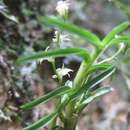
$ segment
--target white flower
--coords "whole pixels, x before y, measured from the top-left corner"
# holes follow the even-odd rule
[[[68,34],[63,33],[65,34],[61,34],[57,31],[55,31],[55,34],[53,39],[52,40],[53,42],[57,44],[57,43],[61,45],[59,46],[62,48],[71,47],[72,45],[71,46],[71,41],[68,35]],[[59,42],[60,43],[58,43],[58,42]]]
[[[62,68],[60,68],[56,69],[56,71],[59,77],[60,75],[61,79],[63,76],[68,75],[70,78],[70,76],[69,72],[73,72],[73,70],[68,68],[64,68],[64,64]],[[53,75],[52,77],[55,78],[57,78],[57,75]]]
[[[53,42],[57,42],[58,36],[59,38],[61,43],[66,42],[70,42],[71,41],[68,35],[66,34],[60,34],[60,36],[58,31],[55,31],[55,34],[53,40],[52,38]]]
[[[66,16],[68,13],[69,7],[69,3],[66,1],[62,1],[62,0],[58,2],[56,8],[56,9],[60,16]]]
[[[59,68],[56,70],[59,75],[62,76],[68,75],[70,78],[69,72],[72,72],[74,70],[67,68]]]

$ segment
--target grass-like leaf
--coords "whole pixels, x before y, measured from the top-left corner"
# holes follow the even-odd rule
[[[130,26],[130,22],[125,22],[116,27],[109,33],[107,35],[103,40],[102,44],[105,45],[109,43],[114,37],[115,39],[115,35],[116,35],[124,31]]]
[[[24,63],[26,62],[38,60],[42,58],[47,58],[51,57],[54,58],[58,57],[62,57],[70,55],[76,55],[80,56],[87,62],[91,61],[90,60],[90,56],[86,49],[80,48],[67,48],[65,49],[57,49],[49,51],[45,52],[47,51],[38,52],[34,54],[26,56],[21,57],[15,62],[18,64]]]
[[[109,47],[113,45],[116,45],[121,43],[125,43],[130,45],[130,37],[128,36],[121,36],[117,38],[115,38],[112,40],[111,41],[109,44]]]
[[[80,88],[74,88],[72,89],[74,90],[69,93],[72,100],[73,100],[78,97],[82,94],[91,89],[92,89],[97,85],[107,78],[112,74],[115,72],[115,67],[112,66],[108,68],[100,74],[93,78],[88,81],[83,87],[79,89]]]
[[[53,113],[42,118],[31,125],[29,125],[28,127],[21,129],[24,130],[38,130],[40,128],[44,127],[50,123],[50,122],[58,116],[64,107],[68,104],[70,100],[69,96],[67,96],[67,93],[65,97],[61,102],[62,103],[59,103],[55,111],[54,113],[53,111]]]
[[[102,87],[104,88],[100,88],[94,91],[89,93],[89,95],[85,96],[83,100],[77,108],[76,110],[78,114],[79,113],[90,103],[96,99],[97,99],[102,96],[111,92],[112,90],[113,92],[113,88],[109,87]]]
[[[100,88],[91,93],[91,95],[85,99],[85,100],[81,103],[85,105],[90,103],[95,99],[99,98],[99,97],[111,92],[113,89],[114,88],[108,87],[102,87],[104,88]]]
[[[101,64],[97,64],[93,66],[92,67],[89,71],[89,73],[92,73],[99,70],[105,70],[111,67],[112,67],[112,65],[107,63],[103,63]]]
[[[55,118],[57,115],[57,113],[53,113],[51,114],[46,116],[37,121],[31,125],[28,126],[28,127],[21,129],[24,130],[37,130],[42,127],[44,127],[48,124],[54,119],[55,119]]]
[[[55,97],[63,95],[67,93],[68,91],[69,93],[70,88],[65,86],[63,87],[61,87],[57,88],[49,93],[32,101],[21,106],[22,109],[31,109],[31,108],[36,106],[42,103],[44,103]]]
[[[100,83],[107,78],[112,74],[115,72],[115,67],[111,67],[105,70],[105,71],[98,75],[94,78],[89,81],[88,82],[86,85],[88,88],[92,88]]]
[[[61,29],[61,30],[65,30],[71,33],[77,34],[79,36],[85,39],[94,45],[94,46],[99,47],[100,47],[100,40],[96,35],[89,31],[83,28],[77,26],[69,22],[66,22],[58,18],[54,17],[39,17],[39,21],[42,23],[44,23],[50,25],[55,26]]]
[[[101,66],[99,65],[101,67],[97,67],[101,69],[102,67],[103,71],[106,67],[106,70],[102,72],[102,73],[98,75],[94,78],[89,81],[88,80],[88,84],[87,82],[83,87],[79,89],[80,88],[72,88],[70,92],[68,93],[71,101],[76,99],[77,98],[82,94],[89,90],[92,91],[93,91],[93,88],[107,78],[115,72],[115,67],[114,67],[109,64],[101,64]],[[104,90],[104,94],[105,94],[105,90],[108,91],[106,89],[102,89]]]

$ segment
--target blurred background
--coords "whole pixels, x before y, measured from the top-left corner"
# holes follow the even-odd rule
[[[0,0],[0,130],[19,130],[23,127],[27,126],[41,117],[52,111],[54,106],[53,101],[49,102],[44,105],[40,105],[32,110],[26,111],[20,110],[20,105],[33,99],[43,95],[49,92],[57,86],[56,81],[51,77],[54,73],[50,64],[46,61],[41,63],[35,62],[28,64],[19,66],[15,64],[16,59],[22,55],[26,55],[43,50],[52,43],[52,39],[54,36],[54,30],[41,26],[37,19],[37,16],[52,15],[57,15],[56,8],[58,0]],[[81,115],[77,130],[130,130],[130,60],[130,50],[128,46],[125,52],[123,52],[116,58],[112,62],[116,65],[117,69],[115,74],[100,85],[108,85],[114,88],[115,91],[94,102],[88,106]],[[102,39],[111,29],[122,22],[130,20],[130,0],[70,0],[69,19],[70,21],[79,26],[81,26],[90,30],[96,34]],[[64,58],[61,58],[56,61],[58,67],[62,66],[62,62],[68,67],[75,71],[69,77],[65,77],[64,81],[65,80],[72,80],[74,77],[81,62],[81,59],[78,57],[68,57]],[[63,47],[69,46],[73,46],[89,48],[89,45],[83,40],[76,36],[72,36],[68,34],[71,40],[63,43]],[[117,51],[117,47],[113,47],[106,52],[103,56],[103,59],[112,55]],[[125,32],[130,36],[130,31]],[[47,130],[47,128],[44,128],[40,130]]]

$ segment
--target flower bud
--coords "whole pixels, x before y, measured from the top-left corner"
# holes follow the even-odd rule
[[[65,19],[67,17],[69,8],[69,3],[66,1],[62,1],[62,0],[58,2],[57,5],[56,9],[60,16],[64,17]]]

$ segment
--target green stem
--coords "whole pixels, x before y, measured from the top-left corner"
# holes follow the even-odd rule
[[[74,87],[82,87],[82,86],[84,82],[85,80],[86,82],[86,78],[87,79],[89,75],[88,76],[88,72],[92,66],[94,62],[95,62],[102,52],[103,49],[95,49],[92,55],[92,58],[90,62],[88,63],[87,63],[84,61],[82,62],[78,71],[74,80]]]
[[[57,48],[60,48],[61,40],[61,33],[59,32],[57,32],[57,36],[55,37],[57,37],[57,41],[56,42]]]
[[[89,66],[84,60],[81,64],[81,65],[77,74],[74,80],[74,87],[82,87],[84,81],[89,68]]]
[[[57,77],[58,78],[59,86],[62,84],[62,80],[56,70],[55,60],[53,62],[51,62],[52,63],[53,70]],[[53,130],[56,125],[57,117],[52,121],[48,130]],[[57,105],[56,105],[55,110],[57,109],[57,106],[59,104],[58,100],[55,101],[55,103],[57,103]],[[58,102],[58,103],[57,102]]]
[[[56,68],[56,67],[55,58],[53,62],[51,62],[52,64],[53,70],[57,77],[59,84],[59,86],[62,85],[62,77],[59,77],[61,76],[57,73]],[[57,39],[56,44],[56,48],[60,48],[61,41],[60,36],[61,35],[59,31],[56,36]],[[56,125],[57,117],[51,122],[49,129],[47,130],[53,130]],[[59,104],[58,100],[57,100],[54,102],[58,104],[55,106],[55,109],[57,109],[57,105]]]
[[[78,115],[74,115],[71,117],[67,117],[67,118],[64,123],[64,130],[75,130],[76,129],[76,125],[78,120]]]
[[[78,119],[77,117],[79,116],[75,116],[74,110],[75,102],[74,100],[73,102],[72,102],[67,106],[66,111],[66,122],[63,124],[65,125],[64,128],[66,130],[75,130]],[[85,78],[87,74],[89,66],[84,60],[81,64],[81,65],[74,81],[74,87],[82,87],[83,84],[86,78]]]
[[[59,84],[60,86],[62,83],[62,79],[58,73],[57,72],[56,70],[55,59],[52,63],[53,70],[57,77]]]
[[[78,88],[82,87],[89,75],[88,72],[89,70],[92,66],[95,61],[99,56],[102,52],[102,50],[95,50],[95,51],[93,55],[92,59],[90,63],[86,63],[85,61],[82,62],[80,67],[74,80],[74,87],[77,87]],[[77,118],[78,116],[78,114],[76,118],[75,116],[75,112],[74,114],[75,107],[74,109],[75,105],[75,101],[71,102],[67,107],[66,113],[66,117],[68,117],[66,122],[65,123],[65,130],[75,130],[78,118]]]

